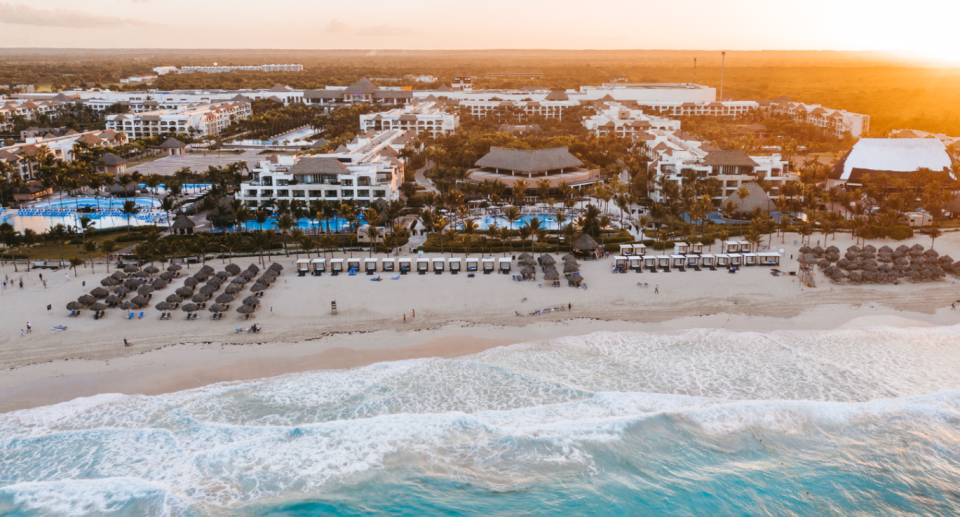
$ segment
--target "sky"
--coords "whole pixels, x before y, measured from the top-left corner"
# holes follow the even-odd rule
[[[678,49],[731,50],[908,50],[939,58],[955,58],[960,48],[960,0],[665,0],[655,2],[638,0],[499,0],[467,1],[431,0],[274,0],[267,2],[248,0],[104,0],[97,2],[0,0],[0,47],[145,48],[386,49]]]

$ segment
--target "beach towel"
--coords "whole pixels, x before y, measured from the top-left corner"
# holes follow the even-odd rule
[[[401,275],[399,275],[395,277],[392,277],[393,280],[397,280],[401,278]]]

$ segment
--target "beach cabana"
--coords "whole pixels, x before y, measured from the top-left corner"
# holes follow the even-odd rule
[[[345,260],[347,264],[346,268],[349,272],[353,270],[358,271],[360,270],[360,258],[349,258]]]
[[[723,254],[738,253],[740,248],[738,241],[724,241],[722,246]]]
[[[372,258],[364,259],[364,271],[371,275],[377,271],[377,263],[378,259]]]
[[[695,255],[691,254],[686,256],[684,261],[685,267],[693,269],[699,270],[700,261],[701,257],[699,255]]]
[[[654,272],[656,271],[657,261],[656,256],[644,256],[643,261],[643,266],[644,268]]]
[[[633,247],[633,255],[637,255],[642,256],[646,254],[646,247],[644,244],[640,243],[636,243],[632,245]]]
[[[511,268],[511,258],[499,258],[499,268],[500,272],[505,274],[510,272]]]
[[[336,275],[344,271],[344,259],[340,258],[335,258],[330,260],[330,268],[332,273]]]
[[[685,255],[677,254],[673,254],[670,261],[671,267],[676,268],[683,270],[685,263]]]
[[[495,260],[492,258],[483,258],[482,261],[482,267],[484,274],[488,274],[492,273],[495,269]]]
[[[313,275],[320,276],[326,269],[326,262],[325,258],[318,258],[312,260],[312,267]]]
[[[614,264],[617,271],[626,271],[629,265],[629,256],[614,256]]]
[[[479,270],[479,259],[475,258],[466,258],[466,272],[475,272]]]
[[[572,248],[575,255],[586,255],[593,256],[596,250],[600,249],[599,244],[588,234],[584,233],[572,243]]]
[[[418,258],[416,262],[416,267],[419,274],[425,274],[429,269],[430,264],[430,260],[426,258]]]
[[[642,270],[643,264],[643,257],[639,255],[633,255],[629,257],[629,268],[638,272]]]
[[[671,256],[661,255],[660,256],[656,256],[656,260],[657,268],[661,269],[665,271],[669,271],[671,262]]]
[[[755,266],[759,264],[759,257],[757,253],[751,253],[743,253],[742,256],[743,266]]]
[[[631,244],[622,244],[619,246],[620,250],[620,255],[623,256],[629,256],[633,254],[633,245]]]
[[[728,254],[729,258],[729,267],[741,267],[743,264],[743,258],[741,254],[737,253],[738,254]]]
[[[737,241],[738,245],[738,249],[737,251],[741,253],[750,252],[751,246],[751,244],[745,241],[741,240]]]
[[[305,276],[310,270],[310,263],[309,259],[298,259],[296,262],[296,270],[299,276]]]
[[[405,274],[411,271],[412,265],[412,260],[409,258],[398,258],[398,264],[399,270],[401,274]]]
[[[715,266],[718,267],[726,268],[730,266],[730,255],[726,254],[717,254],[716,257]]]
[[[381,267],[382,271],[387,272],[392,272],[396,271],[396,264],[395,259],[391,258],[384,258],[381,262]]]
[[[443,258],[433,258],[432,261],[433,271],[437,274],[441,274],[445,269],[446,260]]]
[[[758,264],[768,266],[779,266],[780,262],[780,255],[777,253],[758,253]]]
[[[689,243],[683,242],[679,242],[674,245],[675,254],[679,254],[684,255],[689,253],[690,247]]]
[[[461,258],[450,258],[449,261],[449,269],[451,274],[458,274],[461,270]]]
[[[702,267],[714,269],[716,266],[716,257],[711,254],[704,254],[700,256],[700,262]]]
[[[694,243],[692,244],[691,244],[689,253],[698,254],[698,255],[703,253],[703,246],[705,246],[701,243]]]

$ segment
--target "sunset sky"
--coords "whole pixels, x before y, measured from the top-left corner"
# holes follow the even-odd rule
[[[529,48],[566,49],[809,49],[922,51],[933,57],[950,57],[960,46],[960,32],[955,28],[960,15],[960,0],[806,0],[799,2],[760,0],[672,0],[668,2],[641,2],[634,0],[596,0],[588,2],[565,0],[490,0],[478,2],[456,2],[433,0],[362,0],[351,2],[296,0],[251,1],[113,0],[80,3],[66,0],[27,2],[0,0],[0,47],[187,48],[299,48],[446,49]]]

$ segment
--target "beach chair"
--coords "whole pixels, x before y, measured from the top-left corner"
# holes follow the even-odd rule
[[[397,280],[401,278],[402,275],[399,275],[391,278],[394,280]]]
[[[378,282],[381,281],[381,277],[379,275],[378,277],[370,279],[372,281]]]
[[[243,333],[244,331],[244,329],[242,328],[235,328],[235,333]]]
[[[138,319],[142,319],[144,317],[144,313],[142,310],[139,314]]]
[[[349,271],[349,276],[355,276],[357,273],[357,269],[355,268],[351,268]]]
[[[128,317],[128,318],[126,319],[131,320],[134,318],[135,314],[134,312],[131,312]]]

